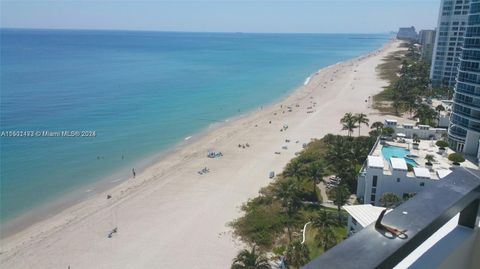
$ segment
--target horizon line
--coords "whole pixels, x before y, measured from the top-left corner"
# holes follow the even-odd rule
[[[237,31],[193,31],[171,30],[157,30],[135,29],[113,29],[103,28],[99,29],[83,28],[47,28],[25,27],[4,27],[0,26],[0,30],[47,30],[80,31],[106,31],[143,32],[173,33],[202,33],[235,34],[391,34],[396,33],[396,31],[380,32],[259,32]]]

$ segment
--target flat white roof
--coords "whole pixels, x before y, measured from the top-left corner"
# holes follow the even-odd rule
[[[408,170],[406,162],[404,158],[395,158],[394,157],[390,158],[390,159],[392,166],[392,168],[398,170]]]
[[[447,169],[440,169],[436,171],[437,174],[440,179],[445,177],[452,172],[451,170]]]
[[[343,206],[344,209],[363,227],[365,227],[374,222],[377,220],[380,214],[385,208],[383,207],[379,207],[373,206],[370,204],[363,204],[361,205]],[[387,211],[387,213],[392,210],[391,209]]]
[[[392,123],[397,123],[397,120],[390,119],[386,119],[385,122]]]
[[[384,165],[383,158],[379,156],[368,156],[368,167],[377,168],[382,168],[383,170]]]
[[[416,177],[425,178],[431,178],[431,176],[429,170],[429,169],[422,167],[414,167],[413,169]]]

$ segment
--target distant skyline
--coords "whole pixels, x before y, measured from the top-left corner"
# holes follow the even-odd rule
[[[7,0],[0,0],[0,27],[5,28],[89,29],[136,30],[161,31],[218,32],[258,32],[281,33],[377,33],[395,31],[400,27],[416,26],[417,30],[436,28],[440,0],[312,0],[308,1],[278,0],[178,0],[174,1],[152,0]]]

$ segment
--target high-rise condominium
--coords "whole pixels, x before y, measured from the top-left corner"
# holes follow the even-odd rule
[[[464,152],[471,155],[478,155],[479,151],[480,127],[480,0],[471,0],[463,47],[458,70],[457,82],[453,102],[453,107],[450,119],[449,138],[450,146],[457,151]]]
[[[445,86],[454,87],[461,50],[463,39],[466,27],[465,26],[467,21],[469,6],[469,0],[441,0],[438,22],[437,32],[433,54],[430,76],[434,87]]]

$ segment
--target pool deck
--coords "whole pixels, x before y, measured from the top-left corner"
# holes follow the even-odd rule
[[[453,167],[452,162],[448,160],[448,155],[455,152],[447,148],[443,154],[440,154],[437,146],[435,145],[436,141],[434,140],[421,140],[419,144],[419,149],[413,149],[413,139],[403,139],[405,142],[399,140],[393,141],[386,141],[384,145],[382,145],[380,142],[373,151],[371,155],[376,156],[383,156],[382,151],[383,146],[393,146],[400,147],[410,150],[410,154],[419,156],[415,158],[411,158],[419,165],[416,167],[426,167],[425,164],[426,160],[425,159],[426,155],[432,155],[435,157],[435,161],[433,161],[433,166],[430,170],[431,179],[439,179],[439,178],[436,172],[439,170],[453,170],[457,167]],[[384,174],[391,175],[392,173],[390,163],[389,161],[384,161]],[[479,167],[475,164],[468,160],[467,160],[460,166],[469,168],[478,169]],[[408,172],[407,175],[409,177],[415,177],[414,172]]]

